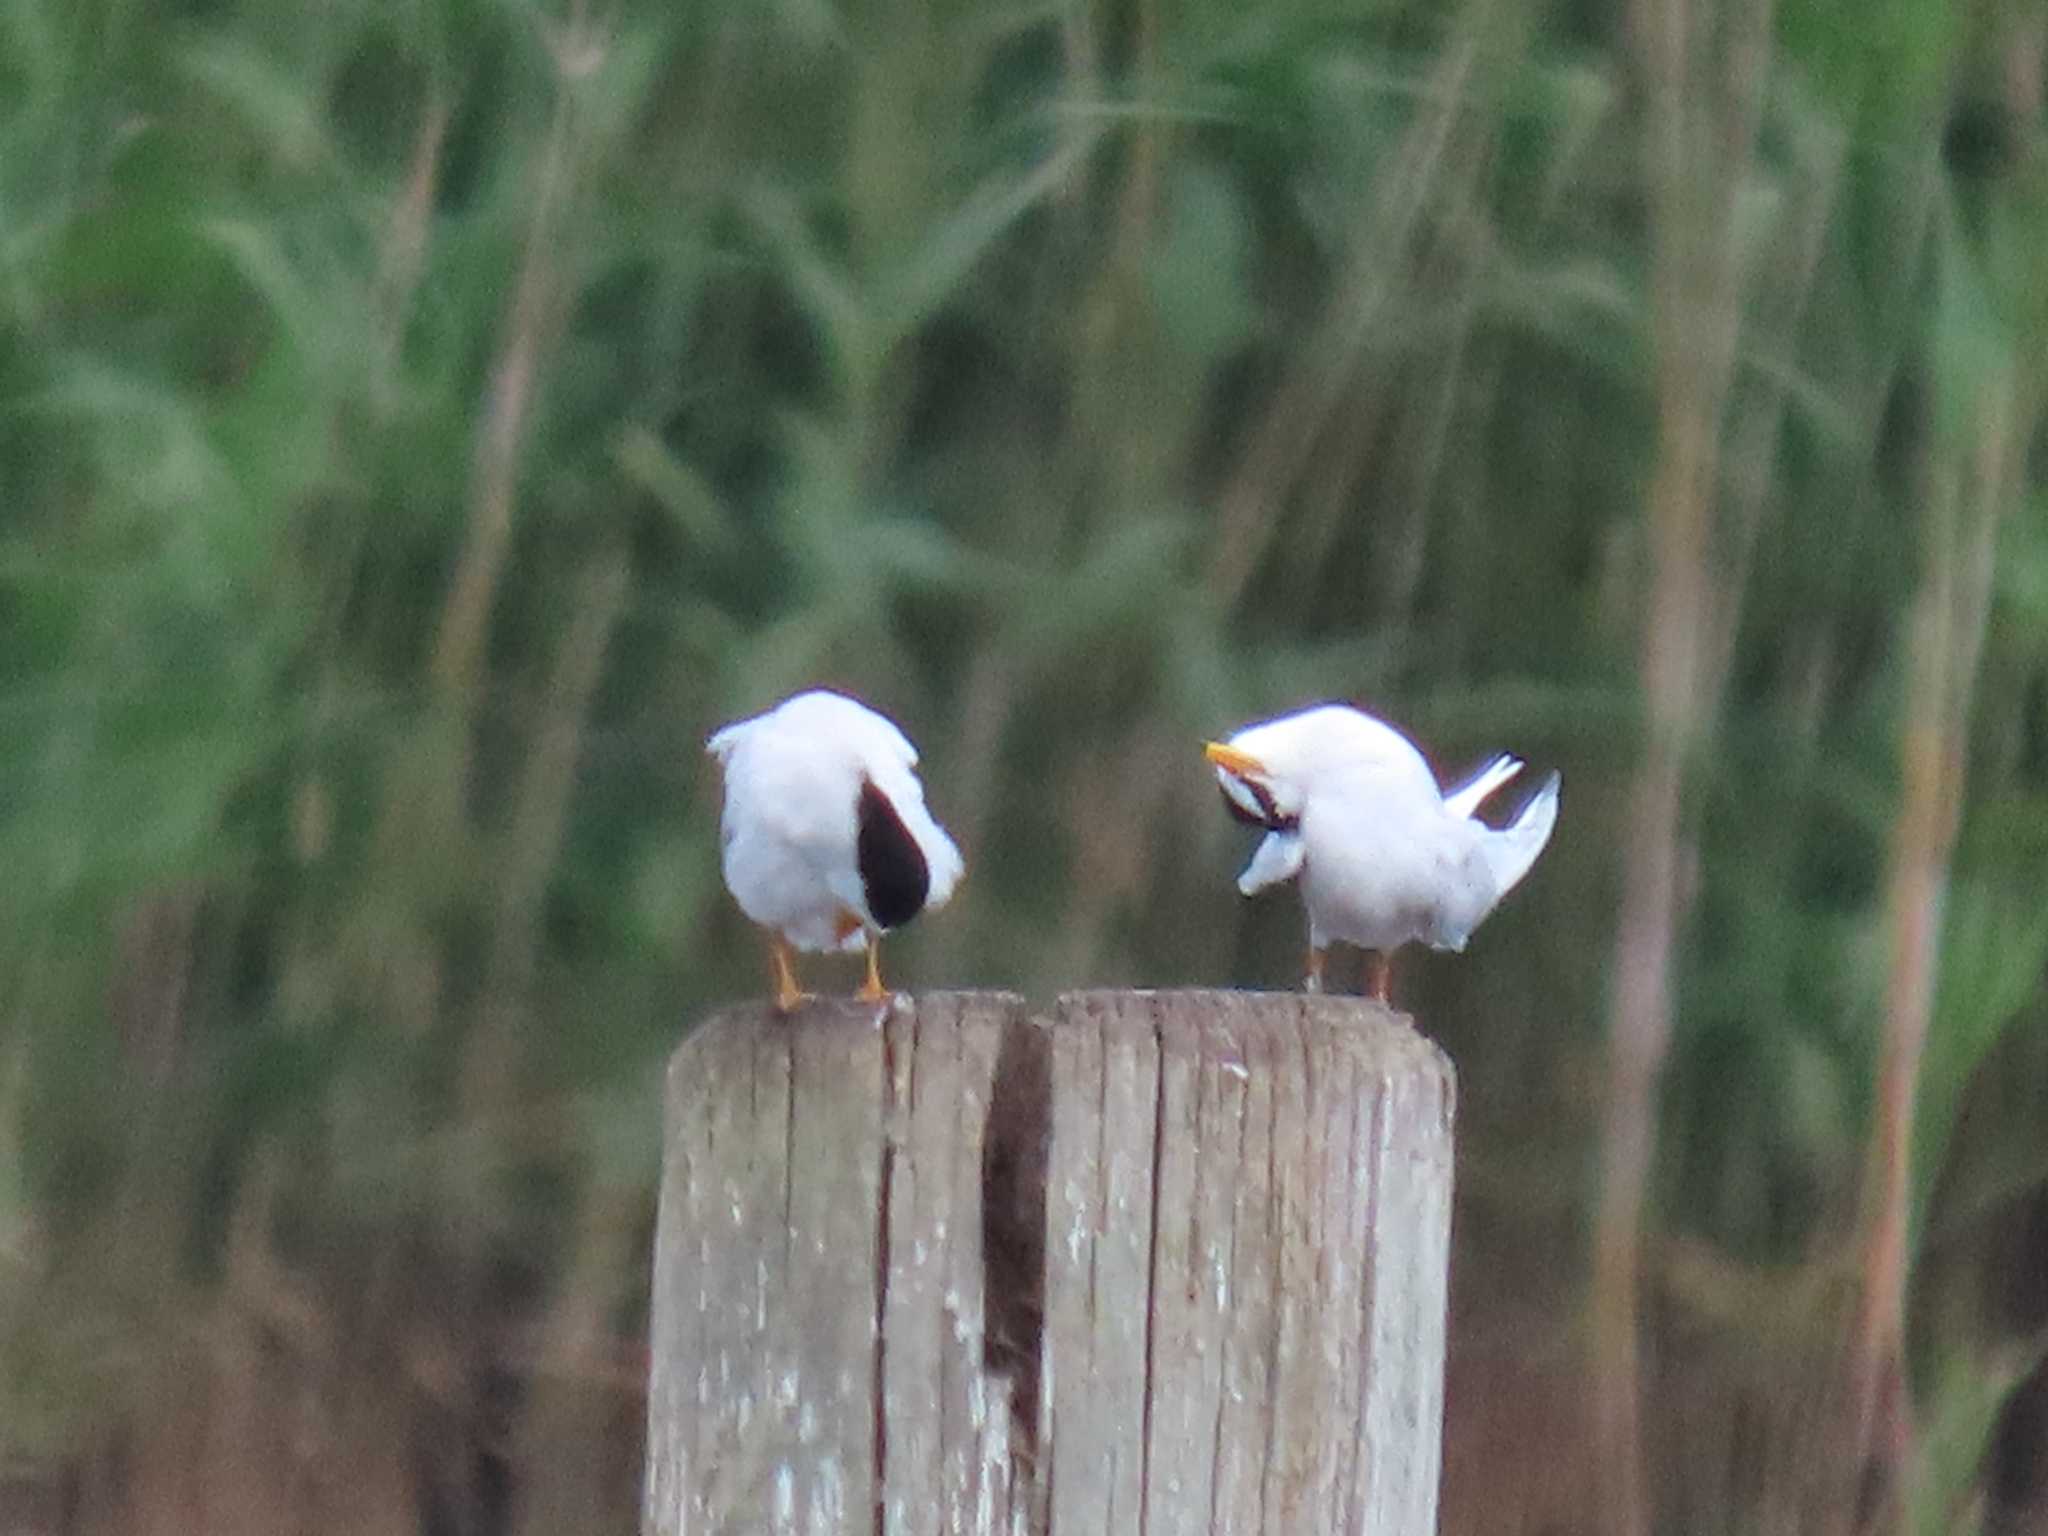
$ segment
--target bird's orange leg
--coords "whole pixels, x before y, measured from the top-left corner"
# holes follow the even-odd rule
[[[1367,995],[1383,1005],[1391,1005],[1391,962],[1387,952],[1376,950],[1366,952],[1365,966]]]
[[[780,1012],[788,1014],[809,998],[800,988],[795,975],[791,948],[779,932],[770,936],[770,956],[775,988],[775,1007]]]
[[[1323,981],[1327,950],[1312,945],[1308,951],[1304,990],[1311,994],[1319,994],[1325,989]]]
[[[882,981],[879,966],[879,937],[871,933],[867,938],[866,952],[867,968],[865,980],[856,994],[857,999],[864,1002],[875,1003],[887,1000],[889,994]]]

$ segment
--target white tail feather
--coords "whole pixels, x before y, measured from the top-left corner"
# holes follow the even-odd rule
[[[1525,765],[1510,754],[1503,753],[1496,757],[1463,785],[1444,796],[1445,808],[1455,816],[1470,818],[1491,794],[1515,777]]]
[[[1546,845],[1556,821],[1561,782],[1560,774],[1551,772],[1506,828],[1485,833],[1480,841],[1496,885],[1495,900],[1505,896],[1525,876]]]

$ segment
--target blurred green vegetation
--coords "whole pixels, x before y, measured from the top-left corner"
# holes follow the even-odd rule
[[[1646,738],[1639,669],[1658,624],[1650,502],[1675,391],[1724,348],[1727,388],[1707,414],[1710,510],[1689,570],[1711,597],[1676,839],[1681,914],[1643,1233],[1644,1452],[1659,1530],[1809,1529],[1845,1328],[1896,969],[1886,885],[1906,838],[1915,617],[1982,567],[1981,646],[1944,641],[1954,847],[1934,839],[1939,980],[1916,1073],[1899,1525],[1977,1530],[2048,1507],[2040,1342],[2048,1322],[2048,470],[2039,409],[2048,341],[2048,23],[2033,0],[1783,0],[1773,9],[1654,0],[702,0],[0,0],[0,1296],[0,1465],[60,1489],[65,1529],[623,1530],[636,1508],[642,1291],[664,1053],[705,1008],[763,985],[758,945],[719,887],[708,729],[811,681],[847,687],[906,724],[971,868],[955,905],[890,945],[906,985],[1294,984],[1297,911],[1233,894],[1243,847],[1198,759],[1203,737],[1313,698],[1353,697],[1413,727],[1447,775],[1502,747],[1565,772],[1563,821],[1545,861],[1461,959],[1405,958],[1398,986],[1463,1078],[1447,1531],[1581,1530],[1600,1523],[1580,1367],[1630,796]],[[1643,35],[1679,35],[1727,60],[1743,134],[1644,64]],[[1688,210],[1727,302],[1695,313],[1674,222]]]

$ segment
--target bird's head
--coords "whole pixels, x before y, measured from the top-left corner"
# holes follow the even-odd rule
[[[1239,819],[1277,832],[1297,828],[1308,797],[1355,784],[1409,757],[1420,763],[1411,745],[1383,723],[1349,705],[1321,705],[1242,729],[1224,742],[1205,743],[1204,753],[1215,770],[1229,809]]]
[[[1237,734],[1229,743],[1209,742],[1204,745],[1204,754],[1215,770],[1228,812],[1238,820],[1273,831],[1292,831],[1299,823],[1302,795],[1299,780],[1289,770],[1284,748],[1277,763],[1265,750],[1253,750],[1263,730],[1257,728]]]

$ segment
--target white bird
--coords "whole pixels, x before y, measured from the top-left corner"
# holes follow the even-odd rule
[[[1473,931],[1529,870],[1552,834],[1561,778],[1552,772],[1507,826],[1496,831],[1473,818],[1478,806],[1525,766],[1511,755],[1497,756],[1464,785],[1445,793],[1417,746],[1395,728],[1353,707],[1327,704],[1256,725],[1204,748],[1233,815],[1266,831],[1237,885],[1244,896],[1298,876],[1309,925],[1307,990],[1320,992],[1328,945],[1339,940],[1367,949],[1368,992],[1383,1003],[1390,997],[1390,952],[1413,940],[1440,950],[1462,951]]]
[[[722,868],[726,884],[746,916],[768,930],[777,1006],[785,1012],[802,1002],[790,950],[814,952],[867,950],[867,977],[857,996],[868,1002],[886,998],[879,971],[879,936],[946,902],[965,868],[959,850],[927,810],[913,746],[894,722],[841,694],[817,689],[794,695],[763,714],[723,727],[708,738],[707,750],[723,767]]]

